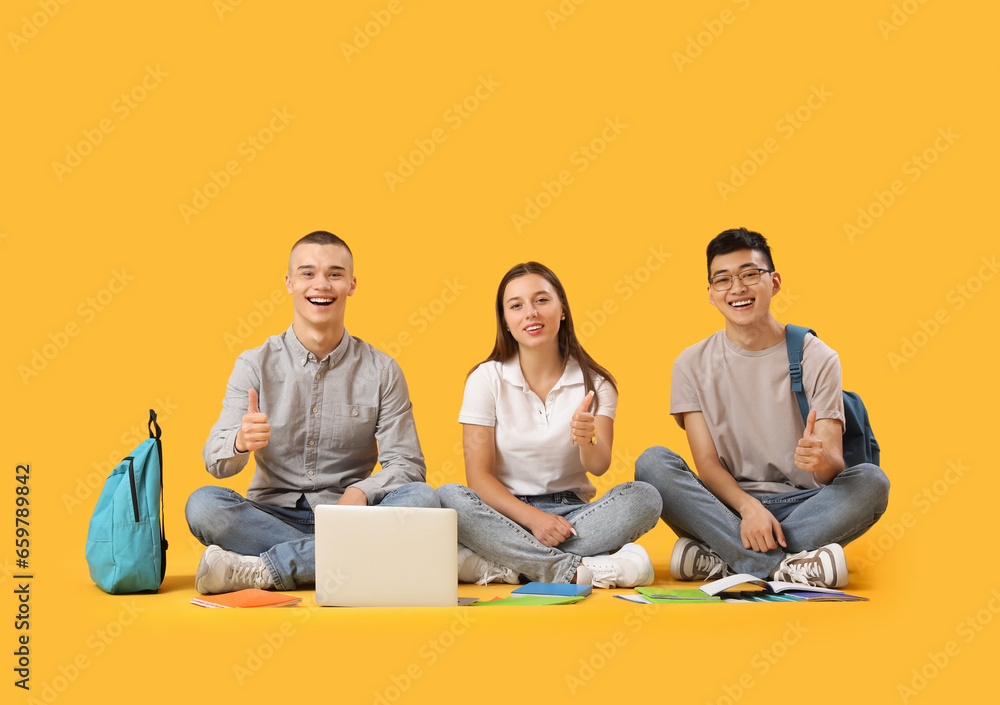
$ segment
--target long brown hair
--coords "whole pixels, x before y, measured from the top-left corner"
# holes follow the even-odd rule
[[[560,324],[558,335],[558,346],[560,357],[565,362],[570,356],[577,361],[583,373],[586,392],[596,391],[594,379],[596,374],[603,377],[617,390],[616,381],[609,371],[594,360],[586,351],[578,341],[568,300],[563,286],[553,271],[538,262],[531,261],[515,265],[504,276],[499,285],[496,297],[495,308],[497,328],[496,341],[493,350],[484,362],[494,361],[505,362],[514,356],[518,351],[518,344],[505,324],[503,297],[506,288],[510,282],[525,275],[534,274],[544,277],[554,288],[559,298],[565,318]],[[479,366],[478,364],[468,373],[470,374]],[[596,395],[593,404],[597,403]]]

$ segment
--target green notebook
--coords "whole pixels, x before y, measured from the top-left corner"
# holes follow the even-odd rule
[[[515,596],[492,600],[481,600],[472,606],[530,606],[553,605],[571,604],[584,600],[584,596]]]
[[[664,603],[692,603],[721,602],[721,598],[717,597],[708,596],[698,588],[692,589],[673,589],[653,587],[638,587],[634,589],[643,596],[657,604]]]

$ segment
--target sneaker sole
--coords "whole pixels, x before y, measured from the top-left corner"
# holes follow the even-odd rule
[[[835,579],[834,584],[827,586],[833,588],[840,588],[846,586],[849,581],[849,577],[846,560],[846,556],[842,547],[838,544],[828,544],[819,550],[825,550],[831,555]]]
[[[696,543],[692,539],[684,538],[679,538],[675,544],[671,555],[670,570],[671,577],[677,580],[687,581],[695,579],[692,577],[685,577],[681,569],[683,562],[683,558],[688,549],[688,545]]]

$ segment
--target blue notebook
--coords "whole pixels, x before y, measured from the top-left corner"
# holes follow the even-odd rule
[[[531,582],[516,589],[511,592],[511,596],[586,596],[592,594],[592,585],[588,584],[573,584],[557,583]]]

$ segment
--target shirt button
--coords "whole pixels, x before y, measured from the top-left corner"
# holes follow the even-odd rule
[[[317,407],[313,407],[312,409],[312,413],[314,413],[314,414],[318,412],[318,408]]]
[[[316,380],[320,380],[322,375],[321,374],[317,374],[315,377]]]
[[[312,476],[314,475],[314,471],[310,470],[306,473],[310,476]]]
[[[314,440],[310,440],[308,443],[309,446],[313,446],[315,445],[315,441]]]
[[[357,409],[353,409],[352,412],[352,416],[356,417],[360,414],[359,413]]]

